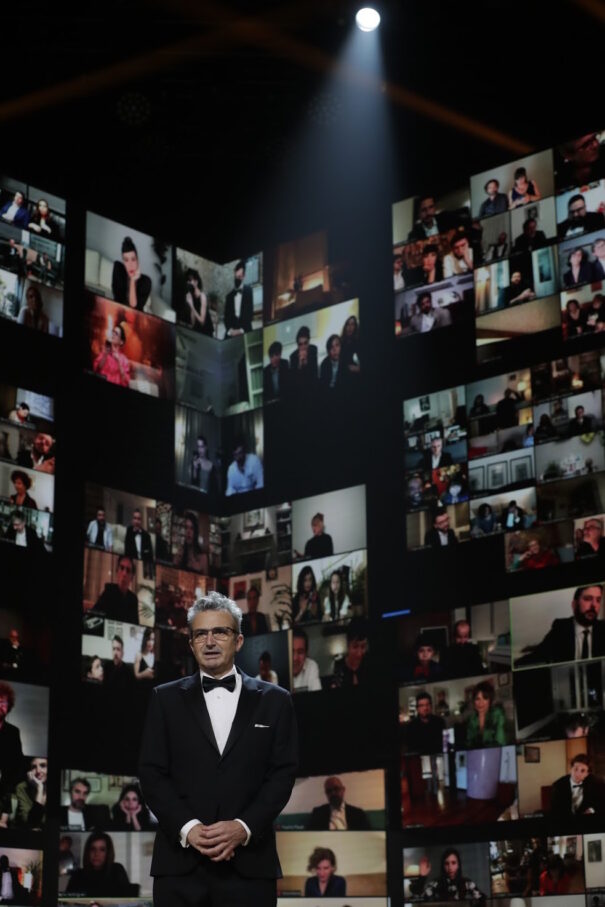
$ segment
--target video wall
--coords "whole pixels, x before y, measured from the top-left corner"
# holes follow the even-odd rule
[[[240,670],[292,692],[300,731],[300,771],[292,795],[274,825],[283,875],[277,882],[278,906],[382,907],[420,902],[591,907],[605,903],[605,696],[603,619],[605,492],[605,342],[601,343],[605,239],[605,133],[595,133],[472,176],[467,188],[400,201],[393,206],[394,337],[389,349],[368,349],[360,326],[391,318],[391,302],[364,297],[348,247],[326,230],[258,251],[237,251],[223,265],[113,217],[79,211],[86,234],[70,237],[64,200],[28,184],[0,177],[0,292],[7,339],[0,385],[0,544],[5,594],[0,605],[0,899],[4,904],[151,905],[150,863],[157,820],[146,803],[136,774],[139,739],[151,690],[196,671],[189,643],[186,611],[199,596],[216,589],[233,598],[243,612]],[[64,286],[76,296],[62,323]]]
[[[605,880],[600,831],[605,808],[602,659],[604,515],[600,483],[604,471],[602,307],[605,245],[605,133],[595,133],[474,175],[464,188],[439,197],[428,193],[393,205],[393,271],[395,331],[402,355],[428,364],[402,373],[404,565],[417,576],[416,587],[435,590],[424,602],[403,599],[397,625],[396,662],[399,714],[399,818],[402,830],[403,901],[461,901],[511,905],[556,904],[598,905],[605,899]]]

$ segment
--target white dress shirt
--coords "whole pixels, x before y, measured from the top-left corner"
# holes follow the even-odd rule
[[[241,675],[233,668],[219,679],[235,675],[236,681],[234,692],[232,692],[221,686],[209,691],[203,691],[203,677],[213,677],[200,670],[200,676],[202,683],[202,691],[219,752],[222,755],[232,727],[241,693],[242,683]],[[181,828],[180,839],[182,847],[188,847],[187,836],[192,827],[200,823],[200,819],[192,819]],[[246,832],[247,836],[243,846],[247,845],[250,839],[251,831],[244,821],[235,817],[234,821],[240,822]]]
[[[319,668],[317,662],[310,658],[306,657],[302,668],[298,675],[295,675],[293,679],[293,689],[296,691],[320,691],[322,687],[319,672]]]

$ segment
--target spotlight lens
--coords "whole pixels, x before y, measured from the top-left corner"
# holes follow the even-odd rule
[[[365,32],[369,32],[375,30],[379,25],[381,20],[378,12],[376,9],[369,7],[364,7],[359,10],[356,15],[356,23],[359,29]]]

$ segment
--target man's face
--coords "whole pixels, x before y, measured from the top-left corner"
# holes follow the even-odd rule
[[[140,531],[142,527],[142,516],[140,511],[137,510],[133,512],[132,519],[132,526],[135,531]]]
[[[511,279],[511,284],[516,285],[520,284],[521,282],[521,273],[518,271],[514,271],[511,276],[510,281]]]
[[[12,523],[14,531],[18,534],[24,531],[25,527],[25,521],[15,518],[14,518]]]
[[[458,645],[464,645],[470,641],[470,625],[467,623],[458,624],[455,630],[455,643]]]
[[[458,258],[463,258],[466,253],[468,249],[468,240],[465,238],[463,238],[458,240],[453,244],[452,249],[454,255]]]
[[[341,350],[341,346],[340,339],[336,338],[332,342],[329,353],[330,358],[334,361],[338,360],[340,355]]]
[[[216,677],[220,677],[229,672],[233,666],[235,654],[241,649],[244,639],[242,635],[238,634],[234,619],[228,611],[202,611],[195,615],[191,628],[192,637],[190,641],[190,647],[199,666],[204,672]],[[206,630],[210,631],[218,627],[226,627],[232,630],[226,639],[217,639],[212,632],[205,636],[196,637],[196,630]]]
[[[581,762],[575,762],[571,767],[571,775],[573,783],[578,784],[582,783],[590,772],[589,767],[585,764]]]
[[[357,670],[360,666],[367,651],[367,639],[360,639],[358,640],[352,640],[348,642],[347,651],[347,656],[346,660],[348,667],[352,670]]]
[[[119,563],[117,569],[117,584],[121,591],[124,592],[129,589],[133,576],[133,567],[130,560],[124,557]]]
[[[105,521],[105,512],[103,509],[99,509],[96,514],[96,518],[99,523],[104,523]]]
[[[88,796],[89,790],[84,784],[78,782],[72,787],[71,794],[71,807],[77,810],[82,810],[86,802]]]
[[[433,456],[437,457],[441,455],[443,446],[442,438],[438,437],[431,440],[431,449]]]
[[[581,405],[576,408],[576,418],[580,420],[584,418],[584,409]]]
[[[328,801],[333,808],[338,808],[341,806],[344,799],[345,788],[339,778],[335,777],[331,777],[326,780],[324,788]]]
[[[583,531],[584,536],[593,539],[600,539],[602,532],[601,526],[598,522],[592,521],[587,521],[584,526]]]
[[[596,134],[592,133],[581,137],[570,144],[566,157],[577,165],[582,165],[591,164],[597,161],[599,156],[599,142]]]
[[[321,535],[323,528],[323,521],[320,519],[313,519],[311,526],[313,535],[316,536]]]
[[[570,219],[583,219],[586,214],[586,205],[583,199],[577,199],[569,204],[568,211]]]
[[[244,279],[245,272],[243,268],[238,268],[234,270],[234,274],[236,285],[240,286]]]
[[[273,353],[270,357],[270,363],[272,368],[276,370],[279,366],[281,359],[281,353]]]
[[[298,676],[303,668],[306,657],[306,647],[305,640],[294,636],[292,646],[293,670],[294,676]]]
[[[487,195],[493,198],[497,193],[498,191],[498,183],[494,180],[490,180],[487,185]]]
[[[114,665],[118,666],[122,663],[123,659],[123,647],[121,643],[116,640],[113,640],[112,645],[112,657]]]
[[[427,198],[422,200],[419,209],[420,218],[422,222],[431,225],[435,212],[435,202],[433,198]]]
[[[24,201],[24,197],[22,193],[18,191],[15,194],[14,199],[14,203],[19,207],[23,205]]]
[[[11,645],[15,646],[19,645],[19,634],[17,630],[13,629],[9,633],[9,640]]]
[[[424,697],[417,701],[417,713],[421,720],[426,721],[428,717],[432,714],[432,703],[428,698]]]
[[[432,646],[428,645],[420,645],[417,651],[417,657],[419,662],[423,665],[425,665],[430,662],[433,658],[434,654],[434,650]]]
[[[525,227],[527,235],[534,237],[536,233],[537,228],[537,224],[535,220],[529,219],[526,223]]]
[[[530,554],[534,555],[538,554],[540,550],[540,546],[538,540],[531,540],[528,545],[528,549]]]
[[[423,314],[429,314],[432,308],[431,297],[426,296],[421,299],[421,310]]]
[[[253,587],[248,590],[247,597],[247,604],[249,613],[256,613],[258,608],[259,600],[259,594],[256,588]]]
[[[238,466],[243,467],[245,462],[245,450],[242,444],[233,449],[233,457]]]
[[[52,439],[50,435],[43,433],[38,433],[35,437],[33,446],[35,451],[39,454],[47,454],[50,450],[52,446]]]
[[[446,512],[436,517],[434,521],[434,526],[438,531],[443,532],[447,532],[449,529],[449,516]]]
[[[594,624],[598,618],[600,611],[602,599],[602,590],[600,586],[590,586],[581,590],[578,598],[574,600],[572,606],[575,618],[578,622],[584,626],[590,626]]]

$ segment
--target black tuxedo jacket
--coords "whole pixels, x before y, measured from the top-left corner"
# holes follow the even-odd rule
[[[363,809],[345,804],[345,813],[348,831],[355,831],[370,830],[370,823]],[[330,805],[327,803],[313,809],[309,820],[306,826],[306,830],[312,831],[329,830]]]
[[[244,878],[280,878],[281,874],[272,824],[289,799],[296,775],[297,759],[297,735],[291,694],[275,685],[253,679],[242,672],[242,688],[233,725],[222,755],[218,750],[201,687],[200,675],[198,671],[192,676],[153,689],[142,742],[139,775],[146,802],[158,819],[160,828],[156,836],[151,872],[154,876],[187,874],[206,858],[193,848],[183,848],[180,843],[180,829],[193,818],[206,824],[240,818],[251,830],[249,845],[237,847],[231,865]]]
[[[450,547],[457,544],[458,540],[453,529],[448,529],[448,546],[443,546],[441,545],[439,533],[437,529],[433,528],[426,532],[425,537],[425,546],[429,546],[435,549],[440,549],[443,547]]]
[[[516,660],[516,665],[571,661],[575,661],[575,622],[573,617],[555,619],[549,632],[533,651]],[[605,621],[598,620],[594,623],[592,634],[592,657],[596,658],[605,655]]]
[[[569,819],[575,816],[572,810],[572,804],[570,778],[569,773],[560,778],[552,785],[551,794],[550,816],[559,819]],[[585,779],[583,783],[583,798],[579,816],[590,808],[594,810],[595,814],[602,816],[604,812],[604,786],[602,782],[590,774]]]
[[[244,333],[252,331],[253,309],[253,292],[250,286],[244,285],[241,287],[242,293],[242,299],[239,320],[235,314],[235,300],[236,288],[232,289],[226,296],[224,320],[226,332],[232,329],[243,329]]]
[[[24,760],[19,729],[5,720],[0,730],[0,795],[12,794],[18,782],[25,778]]]
[[[152,544],[150,534],[145,530],[141,530],[141,560],[146,561],[153,561],[154,557]],[[135,535],[133,527],[129,526],[126,531],[124,552],[126,556],[130,557],[134,560],[138,560],[138,555],[135,540]]]
[[[110,827],[111,819],[109,808],[105,805],[85,805],[83,811],[84,826],[86,830],[100,829],[105,830]],[[68,806],[60,806],[60,825],[62,829],[69,829],[68,819],[69,815],[68,810]]]
[[[272,379],[272,369],[271,365],[265,366],[263,373],[263,402],[268,402],[272,400],[282,399],[287,395],[289,380],[289,366],[288,361],[280,360],[278,372],[279,372],[279,389],[277,395],[275,392]]]

